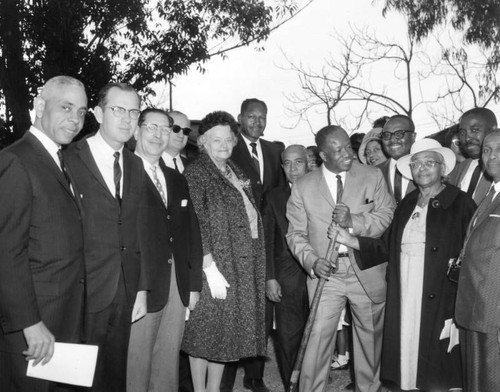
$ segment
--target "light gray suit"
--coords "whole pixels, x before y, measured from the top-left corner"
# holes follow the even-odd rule
[[[353,332],[355,367],[356,391],[372,392],[381,390],[379,375],[382,332],[386,291],[385,275],[387,262],[363,271],[359,267],[354,252],[349,248],[349,257],[339,259],[339,270],[326,282],[305,356],[300,378],[300,391],[321,392],[325,389],[340,313],[349,299],[353,315]],[[324,168],[308,174],[295,183],[287,207],[287,217],[289,221],[289,229],[287,239],[290,249],[310,275],[307,282],[310,299],[313,295],[319,279],[311,277],[313,264],[319,258],[325,256],[329,242],[327,231],[332,219],[332,214],[335,204],[323,173]],[[342,202],[349,207],[353,223],[352,234],[378,238],[390,224],[395,206],[394,200],[388,191],[386,183],[380,169],[353,162],[351,169],[346,174]]]

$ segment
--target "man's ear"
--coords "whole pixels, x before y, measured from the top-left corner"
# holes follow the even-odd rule
[[[98,105],[94,107],[93,113],[95,118],[99,124],[102,124],[103,120],[103,109]]]
[[[319,154],[321,158],[324,161],[322,162],[327,162],[327,158],[326,154],[322,151],[319,151]]]
[[[242,113],[238,114],[237,119],[239,124],[241,125],[242,124],[241,119],[242,115],[240,114]]]
[[[36,118],[41,118],[43,115],[44,110],[45,106],[46,103],[44,99],[39,96],[35,98],[34,103],[34,107]]]

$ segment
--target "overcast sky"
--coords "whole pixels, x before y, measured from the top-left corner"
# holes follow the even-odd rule
[[[257,51],[254,46],[242,48],[229,52],[226,59],[214,58],[204,65],[206,72],[201,74],[194,66],[187,74],[176,78],[173,93],[173,108],[184,112],[192,119],[200,119],[212,110],[225,110],[236,116],[239,112],[240,104],[245,98],[256,97],[265,101],[268,106],[268,122],[264,138],[271,140],[281,140],[286,144],[299,143],[307,145],[313,144],[313,135],[311,129],[315,132],[326,124],[326,115],[320,111],[310,114],[309,123],[302,121],[297,124],[297,119],[286,108],[291,105],[286,96],[299,91],[298,76],[292,71],[285,70],[287,63],[284,53],[295,62],[299,62],[319,71],[329,57],[341,55],[340,47],[331,35],[335,30],[348,33],[350,23],[359,27],[367,26],[376,30],[377,37],[388,39],[400,39],[405,36],[406,26],[404,19],[400,14],[390,13],[385,19],[382,15],[383,1],[357,0],[342,1],[324,0],[315,0],[305,10],[290,21],[272,33],[269,39],[261,44],[263,51]],[[438,131],[437,125],[429,116],[422,106],[415,114],[414,119],[419,137]],[[168,88],[159,89],[157,98],[152,103],[158,106],[168,107]],[[392,95],[400,95],[404,101],[405,82],[391,82],[389,87]],[[377,74],[366,75],[370,82],[384,83],[384,70],[379,70]],[[353,105],[349,111],[344,107],[340,117],[354,115],[358,112]],[[437,86],[434,80],[423,86],[424,95]],[[430,48],[426,46],[422,49],[431,55],[439,55],[439,50],[435,47]],[[367,121],[359,131],[366,132],[371,128]],[[386,114],[382,112],[373,114]]]

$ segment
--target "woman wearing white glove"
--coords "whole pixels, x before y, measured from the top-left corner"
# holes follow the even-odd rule
[[[228,283],[224,277],[219,271],[215,263],[212,258],[211,254],[204,256],[204,264],[203,271],[205,274],[211,293],[212,297],[218,299],[226,299],[227,292],[227,288],[230,287]],[[207,264],[207,266],[204,265]]]
[[[249,181],[238,167],[229,159],[236,142],[237,125],[233,117],[225,112],[212,112],[200,122],[198,143],[201,151],[199,158],[188,166],[184,172],[188,183],[193,204],[199,221],[204,253],[203,270],[203,286],[196,309],[191,313],[186,325],[182,349],[189,354],[195,392],[218,392],[225,362],[236,361],[242,358],[266,355],[265,332],[265,254],[261,218],[253,199]]]

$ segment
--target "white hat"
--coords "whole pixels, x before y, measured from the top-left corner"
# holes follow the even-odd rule
[[[439,153],[444,158],[445,168],[445,176],[451,172],[455,166],[456,162],[456,157],[451,149],[444,147],[436,140],[429,138],[425,138],[415,142],[412,146],[409,154],[402,157],[396,163],[398,169],[405,178],[412,179],[412,174],[409,165],[413,156],[417,153],[425,151],[431,151]]]
[[[361,162],[365,164],[367,164],[367,162],[365,154],[366,147],[369,142],[374,140],[378,141],[382,143],[380,135],[381,131],[382,133],[383,128],[374,128],[368,132],[364,137],[358,150],[358,156]]]

